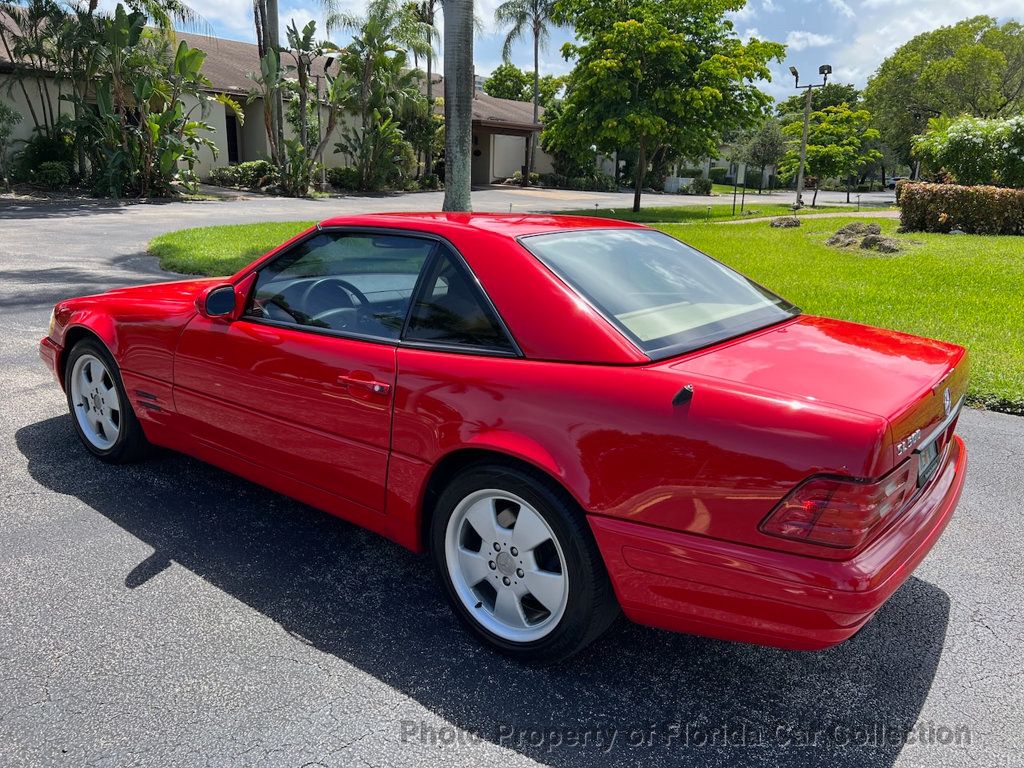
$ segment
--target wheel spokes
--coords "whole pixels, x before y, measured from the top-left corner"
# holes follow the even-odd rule
[[[511,589],[498,590],[494,611],[495,618],[508,626],[516,628],[526,628],[528,624],[521,605],[519,596]]]
[[[563,574],[537,570],[526,571],[525,580],[526,590],[550,613],[557,611],[561,604],[565,593],[565,579]]]
[[[491,543],[497,540],[497,524],[495,504],[493,498],[484,498],[474,503],[466,512],[465,519],[472,527],[484,543],[484,547],[490,546]]]
[[[488,558],[480,552],[473,552],[462,547],[458,550],[459,564],[468,585],[473,587],[484,581],[492,574],[492,570],[488,564]]]
[[[521,506],[513,528],[512,543],[523,552],[531,551],[541,544],[551,539],[551,535],[547,526],[537,512],[526,506]]]

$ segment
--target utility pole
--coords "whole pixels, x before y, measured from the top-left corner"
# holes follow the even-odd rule
[[[818,72],[824,78],[820,84],[800,85],[798,70],[793,66],[788,67],[795,80],[795,86],[797,90],[804,89],[806,93],[804,109],[804,115],[796,196],[796,208],[803,208],[804,179],[806,160],[806,152],[812,103],[812,92],[814,88],[823,88],[827,83],[827,76],[833,72],[830,64],[820,65]]]

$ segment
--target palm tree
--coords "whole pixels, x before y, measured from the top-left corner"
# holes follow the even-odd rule
[[[472,111],[474,90],[473,59],[473,37],[474,27],[473,0],[444,0],[444,92],[445,126],[445,190],[443,211],[471,211]]]
[[[434,107],[433,90],[433,68],[434,46],[439,40],[439,34],[436,27],[436,16],[441,4],[441,0],[410,0],[411,12],[416,19],[428,27],[430,31],[430,48],[425,52],[426,68],[426,95],[428,112],[432,115]],[[432,139],[428,136],[422,150],[424,154],[425,168],[428,175],[433,173]]]
[[[510,27],[503,44],[503,58],[509,62],[512,48],[517,41],[525,37],[528,33],[532,35],[533,43],[534,74],[533,93],[533,124],[539,123],[539,53],[549,36],[548,28],[554,7],[555,0],[505,0],[495,9],[495,20],[499,26]],[[528,184],[529,176],[533,169],[536,150],[537,133],[532,132],[530,139],[526,173],[523,180],[524,186]]]

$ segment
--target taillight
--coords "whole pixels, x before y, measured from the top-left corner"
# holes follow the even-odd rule
[[[855,548],[864,543],[873,529],[899,512],[916,485],[908,462],[878,482],[855,481],[823,476],[809,479],[792,491],[768,516],[761,524],[760,530],[767,534],[837,548]]]

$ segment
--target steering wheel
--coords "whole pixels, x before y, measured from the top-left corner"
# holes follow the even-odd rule
[[[351,297],[355,298],[362,308],[370,304],[369,300],[364,293],[351,283],[341,278],[335,277],[323,277],[313,282],[304,292],[301,299],[301,306],[310,307],[315,294],[319,291],[336,286],[343,290],[349,307],[353,306]],[[330,305],[326,312],[340,307]],[[318,312],[313,315],[315,317],[323,312]]]

